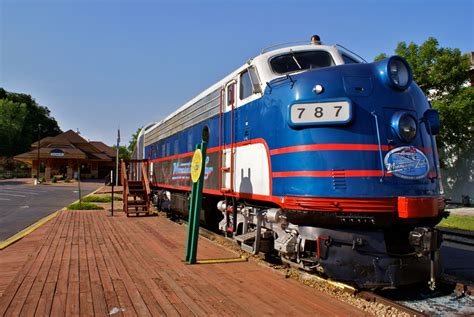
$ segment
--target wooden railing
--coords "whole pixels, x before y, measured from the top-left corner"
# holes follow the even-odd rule
[[[127,214],[134,213],[139,213],[143,211],[150,212],[151,208],[151,190],[149,181],[148,160],[131,160],[129,161],[122,161],[121,166],[121,177],[123,188],[123,202],[124,210]],[[142,206],[144,202],[146,206]]]
[[[123,187],[123,205],[124,211],[125,213],[128,209],[128,181],[126,165],[124,161],[122,159],[121,164],[121,183]]]
[[[151,192],[150,187],[148,176],[148,164],[144,162],[141,165],[142,179],[142,183],[144,187],[146,194],[149,196]]]

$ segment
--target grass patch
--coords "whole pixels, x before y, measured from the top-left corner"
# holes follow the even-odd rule
[[[474,217],[470,216],[466,216],[458,215],[451,214],[448,218],[442,220],[438,225],[438,226],[443,227],[457,229],[474,231]]]
[[[78,202],[79,203],[70,204],[67,208],[67,209],[72,210],[103,210],[104,208],[95,204],[88,202],[84,202],[83,200],[82,204]]]
[[[90,196],[85,197],[81,200],[84,202],[93,202],[106,203],[111,202],[112,199],[110,195],[106,196],[100,196],[92,195]],[[120,196],[114,195],[114,201],[118,201],[123,199]]]

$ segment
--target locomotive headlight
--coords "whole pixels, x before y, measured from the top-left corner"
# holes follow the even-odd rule
[[[398,56],[394,56],[383,60],[378,63],[378,68],[383,80],[390,86],[396,89],[400,90],[404,90],[409,87],[412,81],[412,73],[411,69],[406,61],[402,58]]]
[[[395,113],[392,119],[391,125],[393,129],[400,139],[406,142],[410,142],[416,137],[417,131],[417,123],[415,118],[410,114],[404,111]]]

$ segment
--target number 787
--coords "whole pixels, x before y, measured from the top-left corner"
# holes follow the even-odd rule
[[[321,107],[316,107],[314,110],[314,117],[319,118],[323,117],[324,115],[323,108]],[[340,112],[342,108],[342,106],[333,106],[334,109],[336,109],[335,117],[338,117]],[[300,111],[298,117],[298,119],[301,119],[303,114],[306,110],[306,108],[302,107],[304,108],[297,108],[298,111]]]

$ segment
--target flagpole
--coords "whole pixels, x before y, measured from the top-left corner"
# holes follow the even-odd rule
[[[117,144],[116,151],[117,149],[116,158],[116,170],[115,177],[116,175],[115,184],[117,186],[119,186],[118,180],[118,176],[119,160],[119,152],[120,134],[120,128],[118,128],[117,140]]]

